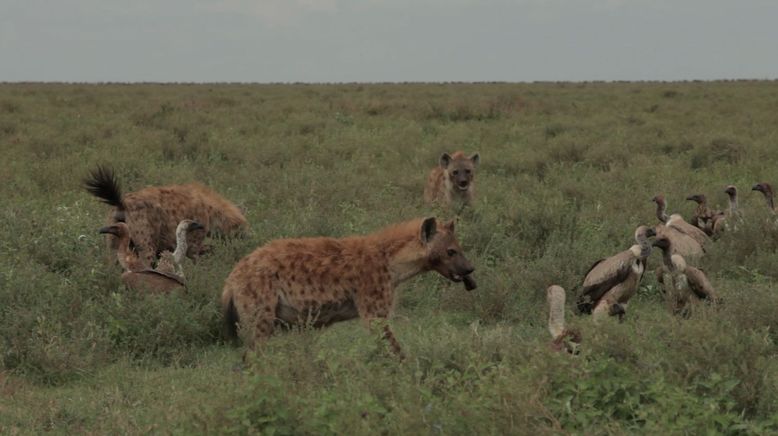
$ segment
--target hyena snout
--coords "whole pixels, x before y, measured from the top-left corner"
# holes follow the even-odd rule
[[[452,281],[459,282],[463,281],[465,277],[471,275],[475,270],[475,269],[471,262],[462,255],[457,255],[456,259],[452,259],[452,261],[448,266],[448,274],[446,274]]]
[[[460,267],[457,272],[457,276],[458,275],[462,277],[469,275],[475,271],[474,267],[469,261],[465,259],[463,263]]]
[[[469,186],[471,181],[469,175],[460,174],[455,177],[455,183],[458,188],[462,190],[466,190]]]

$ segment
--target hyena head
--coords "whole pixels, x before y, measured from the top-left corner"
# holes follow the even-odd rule
[[[459,151],[450,155],[447,153],[443,153],[440,158],[440,166],[446,171],[446,176],[455,190],[466,191],[469,189],[473,181],[475,170],[479,162],[479,154],[476,153],[469,157],[465,156],[463,152]]]
[[[471,262],[466,258],[454,232],[454,220],[439,225],[435,217],[424,219],[421,229],[421,240],[426,250],[426,255],[429,268],[436,271],[453,282],[465,282],[466,290],[471,290],[476,287],[475,282],[470,275],[475,269]]]

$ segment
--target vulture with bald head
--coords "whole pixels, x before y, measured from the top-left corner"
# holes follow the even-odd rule
[[[720,218],[715,220],[713,224],[713,236],[720,235],[723,231],[736,231],[741,224],[742,226],[742,215],[738,208],[738,197],[737,188],[733,185],[728,185],[724,191],[728,197],[729,205],[726,211],[723,212],[723,216]]]
[[[665,236],[658,236],[653,243],[653,246],[660,248],[663,256],[663,265],[657,273],[657,280],[663,286],[671,308],[674,314],[682,314],[685,318],[689,316],[693,302],[701,300],[705,300],[715,303],[721,302],[717,294],[703,271],[687,264],[681,255],[673,254],[672,241]]]
[[[704,231],[707,236],[713,236],[715,233],[714,229],[716,225],[717,221],[721,220],[725,218],[725,213],[722,211],[715,211],[710,209],[707,205],[707,197],[703,194],[695,194],[686,198],[687,201],[694,201],[698,205],[691,220],[691,224],[703,231]]]
[[[577,308],[582,313],[590,313],[596,318],[600,318],[606,315],[619,315],[619,319],[623,319],[629,299],[637,292],[638,286],[645,270],[646,258],[651,254],[651,242],[647,239],[656,235],[655,229],[645,226],[640,226],[635,230],[634,237],[636,244],[626,250],[608,258],[601,259],[594,263],[585,275],[582,288],[577,301]]]
[[[174,274],[182,279],[186,278],[182,266],[183,259],[186,255],[189,245],[190,234],[199,230],[203,230],[203,232],[199,232],[199,236],[197,244],[200,245],[204,236],[204,226],[199,223],[189,219],[184,219],[178,225],[176,231],[176,247],[174,252],[166,251],[162,252],[158,261],[156,271],[168,274]]]
[[[185,288],[184,278],[163,269],[163,271],[147,268],[130,248],[130,235],[128,226],[123,222],[117,222],[98,230],[103,234],[113,234],[117,239],[117,257],[124,270],[121,277],[124,284],[130,289],[138,291],[146,291],[154,293],[165,293]],[[198,229],[199,223],[192,222],[186,224],[186,228]]]
[[[769,209],[774,215],[776,212],[774,201],[774,197],[772,185],[767,182],[763,182],[761,183],[755,184],[752,188],[753,191],[757,191],[762,193],[767,203]]]
[[[705,252],[704,245],[709,239],[705,232],[686,222],[680,214],[667,215],[667,204],[664,195],[660,194],[651,199],[657,204],[656,215],[660,222],[655,228],[657,236],[662,235],[668,237],[673,243],[673,249],[676,253],[688,258],[696,259],[703,256]]]

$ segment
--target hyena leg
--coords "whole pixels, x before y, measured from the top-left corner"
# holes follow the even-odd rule
[[[389,326],[388,323],[383,325],[383,338],[387,340],[391,348],[393,353],[398,356],[401,360],[405,360],[405,356],[400,345]]]
[[[383,338],[388,342],[392,352],[400,358],[400,360],[404,360],[405,356],[400,345],[390,327],[388,323],[388,318],[391,312],[393,305],[393,299],[389,291],[380,291],[376,292],[368,293],[369,298],[361,297],[356,299],[357,311],[369,330],[373,324],[382,324]]]
[[[271,281],[264,277],[257,280],[252,280],[233,296],[233,303],[238,313],[239,318],[245,343],[251,349],[272,335],[274,326],[276,309],[278,302],[278,296],[271,287]]]

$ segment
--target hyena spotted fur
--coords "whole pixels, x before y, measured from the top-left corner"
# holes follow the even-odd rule
[[[424,198],[427,203],[437,202],[446,207],[451,206],[452,202],[457,201],[465,205],[471,205],[475,195],[475,186],[474,175],[480,159],[478,152],[468,158],[461,150],[452,154],[444,153],[440,156],[439,165],[431,170],[425,187]]]
[[[294,239],[283,239],[272,241],[240,260],[226,280],[222,296],[222,304],[230,335],[236,335],[239,323],[246,342],[250,347],[271,335],[276,325],[297,325],[306,324],[318,327],[359,317],[369,329],[372,320],[385,320],[392,314],[396,299],[395,288],[402,282],[418,274],[433,270],[455,282],[464,281],[468,290],[475,288],[475,283],[470,275],[475,269],[464,255],[454,233],[454,222],[440,223],[434,218],[414,220],[391,226],[372,234],[338,239],[325,237]],[[402,357],[401,348],[388,325],[384,323],[383,332],[393,351]]]
[[[203,249],[202,242],[206,235],[223,237],[240,236],[247,230],[248,224],[241,210],[235,205],[204,185],[197,183],[156,187],[148,187],[135,192],[122,194],[118,180],[111,169],[100,166],[91,172],[84,185],[87,191],[112,207],[108,214],[107,225],[123,222],[129,227],[131,243],[140,260],[146,267],[150,267],[157,256],[164,250],[174,250],[176,245],[176,230],[178,223],[185,219],[194,220],[202,225],[203,229],[191,232],[187,236],[189,248],[186,254],[190,257],[201,253]],[[107,242],[110,258],[115,259],[118,239],[109,235]]]

